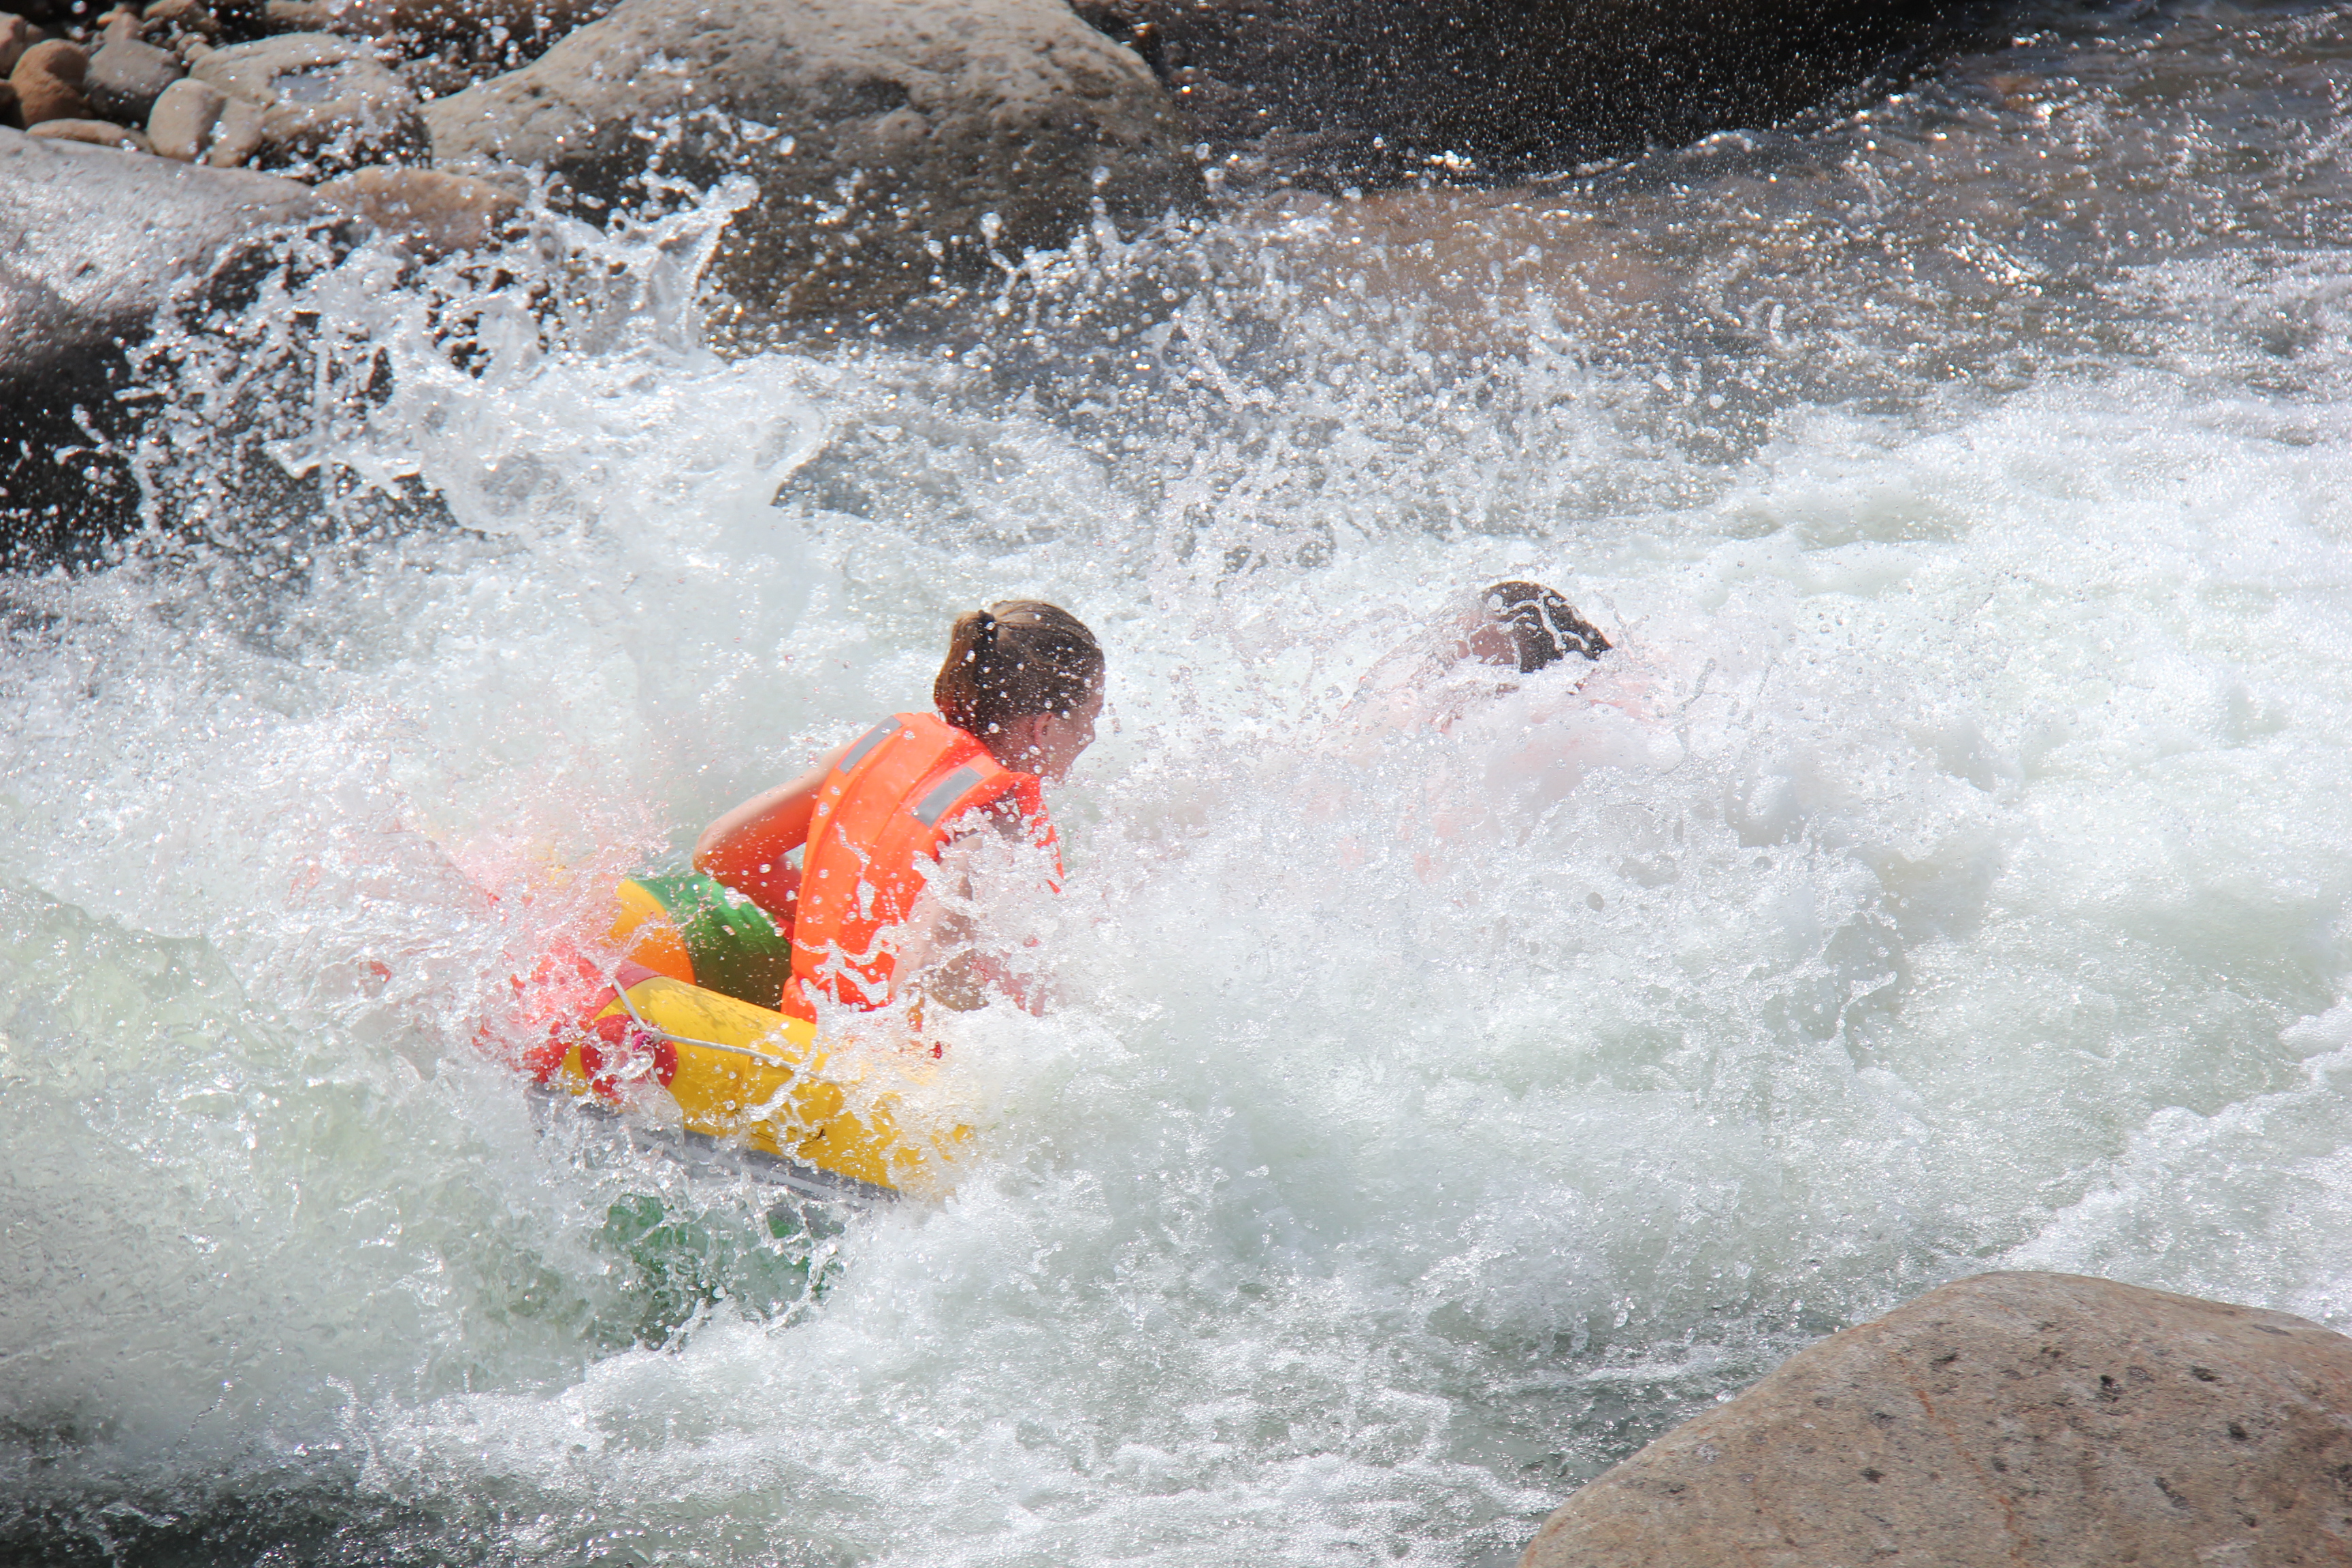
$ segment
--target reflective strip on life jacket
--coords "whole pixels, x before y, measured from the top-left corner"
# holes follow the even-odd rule
[[[813,1019],[814,999],[822,994],[867,1009],[887,1005],[893,994],[898,926],[911,913],[941,849],[961,830],[965,814],[1011,797],[1044,847],[1056,847],[1036,776],[1004,768],[971,735],[929,714],[900,714],[873,728],[852,747],[821,785],[804,855],[793,945],[793,980],[784,992],[783,1011]]]

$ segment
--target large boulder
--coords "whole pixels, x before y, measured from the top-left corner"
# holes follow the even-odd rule
[[[1522,1568],[1704,1568],[1910,1562],[1944,1568],[2197,1568],[2338,1563],[2352,1560],[2352,1341],[2300,1318],[2072,1276],[2003,1272],[1955,1283],[1801,1352],[1738,1398],[1679,1427],[1591,1483],[1548,1521],[1522,1559]]]
[[[1063,244],[1089,219],[1093,203],[1130,226],[1198,193],[1198,174],[1160,87],[1139,57],[1085,25],[1059,0],[625,0],[609,16],[573,33],[530,66],[426,106],[437,165],[484,174],[540,165],[556,178],[556,196],[592,216],[626,200],[657,147],[667,174],[705,182],[739,168],[756,179],[760,195],[731,225],[716,264],[717,277],[740,304],[744,324],[804,314],[884,307],[956,278],[986,274],[990,253]]]
[[[1190,134],[1206,142],[1236,185],[1295,180],[1333,188],[1413,179],[1513,178],[1699,137],[1722,128],[1767,125],[1822,100],[1933,39],[1942,20],[1969,12],[1963,0],[1717,0],[1702,5],[1653,0],[1075,0],[1081,15],[1148,57],[1170,85]]]
[[[51,454],[87,447],[87,428],[119,437],[131,413],[112,398],[126,369],[121,344],[143,334],[158,310],[178,299],[201,302],[227,296],[275,237],[312,224],[346,221],[299,184],[258,174],[215,170],[0,129],[0,565],[89,542],[135,518],[136,494],[128,494],[119,461],[90,456],[60,464]]]

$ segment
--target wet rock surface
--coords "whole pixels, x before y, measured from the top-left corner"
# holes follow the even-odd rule
[[[274,236],[340,216],[298,183],[251,174],[205,169],[150,156],[0,129],[0,447],[11,548],[40,553],[121,530],[137,512],[119,457],[53,458],[88,447],[90,429],[120,443],[136,413],[113,398],[128,369],[121,344],[143,334],[158,310],[176,300],[208,300],[232,294],[247,263],[267,254]]]
[[[37,139],[71,142],[148,153],[153,150],[147,137],[142,132],[108,121],[78,119],[46,121],[31,128],[30,134]]]
[[[1076,0],[1082,16],[1144,57],[1170,88],[1190,135],[1207,143],[1235,185],[1292,180],[1330,187],[1390,184],[1422,177],[1515,178],[1693,139],[1724,128],[1771,124],[1905,58],[1971,10],[1959,0],[1732,0],[1703,6],[1667,7],[1650,0],[1479,0],[1433,6],[1405,0],[1315,0],[1276,7],[1245,0]]]
[[[561,196],[590,213],[627,197],[656,144],[638,131],[676,115],[664,166],[690,179],[711,179],[739,167],[758,181],[759,200],[731,226],[717,270],[751,321],[886,306],[946,281],[985,273],[988,253],[1063,244],[1101,202],[1108,216],[1132,226],[1198,194],[1198,176],[1160,85],[1139,57],[1081,23],[1060,0],[1014,0],[983,8],[925,0],[879,6],[851,0],[627,0],[610,16],[574,33],[530,66],[427,106],[437,164],[463,174],[544,166],[559,180]]]
[[[264,168],[293,167],[307,173],[423,158],[428,146],[418,101],[405,83],[356,43],[324,34],[293,34],[212,50],[196,62],[191,75],[261,110],[261,132],[252,160]]]
[[[1735,1563],[1793,1564],[1912,1561],[1947,1565],[2244,1565],[2344,1563],[2352,1543],[2352,1340],[2299,1318],[2074,1276],[2010,1272],[1961,1280],[1802,1352],[1734,1401],[1680,1426],[1590,1484],[1548,1521],[1522,1559],[1522,1568],[1698,1568]]]
[[[521,204],[512,194],[488,182],[436,170],[380,167],[362,170],[317,187],[322,199],[361,218],[417,255],[429,258],[484,246],[495,237],[500,226],[518,212]]]

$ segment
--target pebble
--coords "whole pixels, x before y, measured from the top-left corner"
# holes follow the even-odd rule
[[[226,95],[206,82],[185,78],[170,85],[158,98],[147,121],[147,134],[157,154],[182,162],[193,162],[205,154],[213,143],[215,128],[228,101]]]
[[[91,109],[80,87],[88,69],[89,57],[79,47],[64,40],[50,40],[34,45],[24,52],[12,69],[9,79],[19,100],[21,116],[27,128],[51,120],[79,120],[89,118]]]
[[[163,92],[185,75],[185,65],[172,52],[130,38],[112,37],[90,60],[83,91],[100,115],[129,123],[144,122]]]
[[[146,153],[153,151],[148,138],[141,132],[106,121],[89,119],[58,119],[44,121],[31,128],[28,133],[35,138],[66,141]]]
[[[21,16],[0,13],[0,76],[5,76],[13,70],[20,57],[37,41],[37,31]]]

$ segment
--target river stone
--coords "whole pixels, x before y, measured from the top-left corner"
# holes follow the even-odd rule
[[[0,78],[11,73],[19,58],[37,41],[36,31],[20,15],[0,13]]]
[[[1549,1519],[1521,1560],[1523,1568],[1697,1568],[1914,1563],[1945,1568],[2199,1568],[2337,1563],[2352,1559],[2352,1340],[2285,1314],[2065,1275],[1999,1272],[1952,1284],[1801,1352],[1736,1400],[1685,1424],[1593,1481]]]
[[[1134,48],[1168,81],[1189,135],[1204,143],[1238,184],[1296,181],[1333,188],[1437,179],[1514,178],[1694,140],[1722,128],[1769,125],[1945,38],[1948,21],[1968,14],[1960,0],[1721,0],[1671,6],[1655,0],[1481,0],[1443,5],[1398,0],[1076,0],[1078,13]]]
[[[428,147],[417,100],[403,81],[362,47],[332,36],[313,33],[287,35],[214,50],[196,62],[190,74],[263,110],[262,132],[253,159],[264,167],[300,167],[324,172],[422,157]]]
[[[572,34],[530,65],[429,104],[425,111],[440,166],[488,175],[541,165],[558,179],[555,195],[593,216],[626,198],[655,145],[654,122],[679,116],[678,142],[664,157],[665,170],[705,183],[738,167],[757,180],[759,198],[730,226],[714,272],[740,305],[739,327],[809,313],[886,307],[948,280],[987,273],[988,253],[1060,245],[1088,220],[1091,202],[1130,227],[1195,195],[1199,179],[1159,86],[1139,58],[1086,26],[1056,0],[625,0],[611,15]]]
[[[495,237],[498,226],[520,208],[516,196],[489,182],[442,171],[404,167],[365,168],[317,187],[320,197],[360,216],[411,251],[429,259],[488,244]]]
[[[89,145],[147,153],[153,152],[150,140],[141,132],[106,120],[49,120],[31,128],[29,133],[38,139],[73,142]]]
[[[133,39],[113,39],[91,58],[84,86],[85,95],[101,116],[127,122],[144,123],[164,89],[185,76],[185,68],[176,55]]]
[[[192,37],[207,41],[219,37],[220,23],[198,0],[159,0],[142,14],[142,37],[168,38]]]
[[[78,46],[63,39],[38,43],[25,51],[10,73],[10,82],[16,91],[22,121],[28,127],[49,120],[89,118],[90,107],[80,87],[88,68],[88,55]]]
[[[242,168],[260,149],[265,139],[266,115],[262,107],[248,100],[227,97],[212,129],[209,143],[202,161],[212,168]]]
[[[212,143],[215,128],[228,100],[226,94],[210,84],[192,78],[172,83],[159,97],[147,122],[147,132],[155,153],[181,162],[193,162],[204,154]]]

